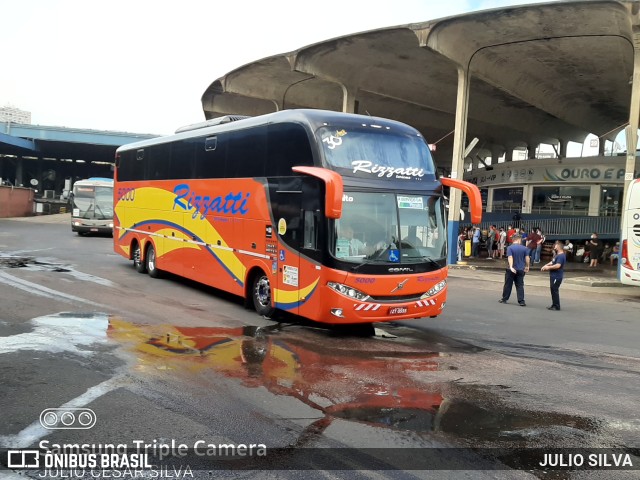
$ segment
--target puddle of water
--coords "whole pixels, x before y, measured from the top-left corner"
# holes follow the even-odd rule
[[[117,319],[111,319],[108,332],[110,337],[134,350],[141,370],[149,369],[171,374],[171,370],[195,373],[210,369],[239,380],[247,387],[264,387],[274,394],[293,397],[324,414],[323,422],[314,422],[313,432],[302,432],[305,438],[321,434],[337,418],[447,439],[469,446],[485,446],[536,447],[578,442],[598,431],[599,425],[592,420],[563,414],[525,410],[506,404],[502,397],[509,394],[507,385],[482,387],[451,382],[437,382],[442,357],[432,344],[416,342],[414,338],[364,338],[352,337],[336,338],[335,334],[305,328],[274,326],[269,328],[251,327],[226,328],[137,325]]]
[[[101,313],[61,313],[32,319],[33,331],[4,337],[0,337],[0,354],[28,350],[42,351],[54,353],[69,352],[84,356],[93,354],[89,347],[95,344],[108,342],[106,331],[109,323],[109,315]]]
[[[5,268],[23,268],[35,271],[45,271],[68,274],[81,281],[88,281],[105,286],[113,287],[115,284],[109,280],[82,272],[77,271],[68,265],[61,265],[54,260],[42,259],[36,259],[32,257],[23,256],[12,254],[0,256],[0,269]]]

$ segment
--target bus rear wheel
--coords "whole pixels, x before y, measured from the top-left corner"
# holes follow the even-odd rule
[[[269,318],[273,313],[275,309],[271,306],[271,290],[269,278],[261,271],[254,279],[252,287],[252,297],[255,310],[258,314]]]
[[[161,275],[161,273],[157,266],[157,259],[155,249],[152,243],[148,245],[145,261],[147,273],[153,278],[159,278]]]
[[[145,263],[141,259],[141,250],[140,246],[137,242],[134,248],[132,256],[133,258],[133,265],[136,271],[140,273],[146,273],[146,267]]]

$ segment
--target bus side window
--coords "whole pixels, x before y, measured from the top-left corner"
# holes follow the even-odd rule
[[[194,139],[195,145],[195,178],[224,178],[227,176],[226,165],[226,152],[227,138],[225,134],[217,134],[219,135],[208,137],[201,137]]]
[[[236,131],[229,134],[230,140],[227,155],[227,176],[231,178],[248,177],[263,177],[265,173],[267,144],[267,140],[266,127],[253,128]]]
[[[137,152],[133,150],[126,151],[123,151],[120,155],[120,162],[118,168],[118,181],[134,181],[143,179],[144,169],[143,161],[137,159]]]
[[[310,142],[305,128],[297,124],[277,123],[268,126],[268,142],[267,165],[269,165],[267,176],[289,176],[293,174],[292,169],[293,166],[313,166],[313,160]]]
[[[171,148],[169,143],[164,143],[147,147],[145,156],[146,170],[146,179],[151,180],[165,180],[169,178],[170,164],[170,157]]]
[[[303,214],[304,227],[303,240],[303,248],[308,249],[317,250],[318,224],[318,215],[316,212],[305,210]]]
[[[171,144],[171,159],[169,173],[169,178],[174,179],[186,179],[193,178],[193,172],[195,160],[196,140],[198,139],[186,139]]]

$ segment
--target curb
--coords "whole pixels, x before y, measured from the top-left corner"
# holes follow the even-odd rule
[[[569,278],[564,280],[565,283],[570,284],[587,286],[594,287],[621,287],[624,285],[620,282],[615,280],[606,280],[588,277],[575,277],[573,278]]]

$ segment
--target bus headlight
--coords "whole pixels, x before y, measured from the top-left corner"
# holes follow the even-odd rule
[[[113,228],[114,224],[113,226],[113,223],[111,223],[107,226],[109,226],[109,228]]]
[[[434,296],[435,295],[444,289],[446,285],[446,281],[442,280],[421,296],[420,298],[423,299]]]
[[[328,282],[326,285],[333,289],[339,293],[348,297],[363,301],[369,298],[369,296],[357,290],[352,287],[338,283],[332,282]]]

